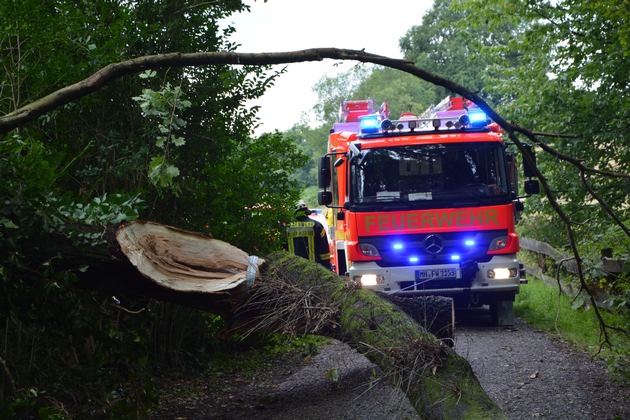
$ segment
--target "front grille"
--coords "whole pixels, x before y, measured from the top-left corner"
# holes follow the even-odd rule
[[[493,239],[499,236],[507,236],[507,230],[490,230],[484,231],[454,232],[389,236],[379,236],[361,237],[359,242],[373,244],[378,250],[382,260],[377,261],[378,266],[387,267],[418,265],[430,265],[449,264],[453,263],[452,256],[457,254],[461,261],[487,262],[493,257],[487,254],[488,247]],[[474,245],[465,245],[466,240],[474,241]],[[410,257],[414,257],[418,260],[411,261]],[[399,244],[402,248],[395,248]]]

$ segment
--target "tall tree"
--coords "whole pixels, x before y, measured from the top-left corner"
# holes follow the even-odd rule
[[[518,29],[508,43],[486,48],[485,55],[497,57],[521,56],[519,65],[508,60],[495,62],[487,80],[486,90],[505,99],[500,106],[507,116],[544,132],[578,136],[548,137],[548,144],[568,155],[582,158],[586,166],[625,173],[630,170],[630,155],[628,134],[625,128],[630,109],[629,89],[630,57],[628,19],[630,8],[626,1],[618,0],[608,2],[572,1],[553,2],[499,1],[483,2],[472,7],[464,2],[459,3],[470,13],[469,26],[497,28],[503,25],[504,17],[509,16]],[[594,193],[619,215],[621,220],[630,220],[630,214],[626,204],[630,198],[630,185],[625,180],[584,176],[571,166],[550,156],[543,156],[540,165],[553,190],[566,205],[576,228],[584,231],[587,237],[596,238],[604,231],[606,237],[615,237],[620,231],[597,204]],[[534,198],[529,203],[543,213],[545,219],[554,221],[555,217],[544,201]],[[617,251],[627,252],[627,242],[621,239],[607,245],[618,246]],[[559,237],[542,238],[552,242]],[[541,235],[550,229],[536,230]],[[539,221],[536,226],[545,226]]]
[[[305,122],[296,124],[283,134],[292,140],[303,153],[311,159],[295,173],[295,177],[301,187],[306,188],[310,186],[316,186],[318,177],[317,166],[317,158],[324,155],[327,151],[327,146],[328,136],[332,123],[325,123],[317,127],[311,127]],[[315,193],[306,203],[313,204],[317,202]]]
[[[433,92],[434,89],[432,85],[413,76],[391,68],[375,67],[369,76],[368,75],[357,88],[353,95],[355,99],[372,97],[377,101],[377,105],[383,102],[387,102],[389,109],[391,119],[398,119],[403,112],[411,112],[415,115],[419,115],[432,104]]]
[[[371,67],[363,65],[356,65],[349,70],[332,77],[326,75],[320,79],[312,89],[318,96],[317,102],[313,108],[318,119],[322,123],[329,126],[337,120],[339,114],[341,102],[345,100],[354,99],[354,90],[371,71]]]
[[[487,97],[490,102],[498,102],[500,98],[492,97],[487,90],[487,76],[494,60],[484,53],[487,47],[494,47],[504,45],[510,40],[516,29],[513,23],[508,19],[503,19],[491,28],[482,22],[478,25],[474,26],[469,23],[470,16],[476,12],[474,7],[463,8],[456,0],[435,0],[433,5],[422,18],[422,23],[411,28],[400,41],[400,45],[406,59],[411,59],[417,66],[449,79]],[[432,85],[433,96],[429,102],[435,104],[451,93],[444,88]],[[503,57],[509,62],[518,61],[518,54],[513,53]]]

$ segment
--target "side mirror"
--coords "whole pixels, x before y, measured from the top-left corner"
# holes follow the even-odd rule
[[[331,178],[331,166],[330,168],[331,163],[330,156],[324,156],[319,158],[318,163],[318,183],[319,188],[324,189],[328,188],[330,186]]]
[[[330,191],[322,191],[318,192],[318,204],[321,205],[327,206],[331,204],[333,200],[332,199],[332,192]]]
[[[526,194],[528,195],[539,194],[540,192],[540,185],[538,180],[533,180],[529,179],[531,180],[526,180],[524,183],[524,189]]]

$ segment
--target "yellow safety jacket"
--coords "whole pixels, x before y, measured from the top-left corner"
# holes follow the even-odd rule
[[[305,258],[313,262],[317,262],[330,269],[330,251],[325,228],[318,222],[305,215],[298,215],[295,220],[289,224],[287,229],[288,249],[292,254]]]

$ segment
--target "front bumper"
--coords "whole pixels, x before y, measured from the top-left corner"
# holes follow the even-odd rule
[[[362,287],[399,296],[434,295],[454,296],[464,294],[485,296],[491,294],[498,294],[508,296],[517,294],[521,283],[522,272],[518,261],[514,255],[499,255],[493,257],[489,262],[479,263],[448,264],[425,266],[421,265],[398,267],[380,267],[374,262],[366,262],[354,263],[349,270],[349,277],[358,283],[361,279],[372,280],[368,283],[362,282]],[[509,275],[505,278],[499,278],[508,271]],[[449,277],[440,277],[440,275],[449,275]]]

